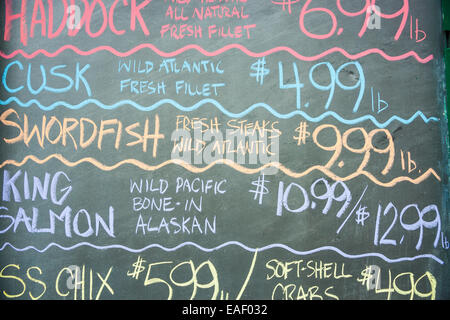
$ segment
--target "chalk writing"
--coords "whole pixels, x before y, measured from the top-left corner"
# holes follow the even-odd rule
[[[167,299],[236,300],[253,298],[292,300],[392,299],[448,299],[448,219],[446,213],[446,140],[442,138],[447,120],[442,108],[444,81],[441,53],[442,33],[435,22],[440,6],[418,0],[377,1],[221,0],[3,0],[0,5],[1,73],[0,96],[0,299]],[[231,304],[225,309],[184,307],[182,315],[266,314],[265,306]]]

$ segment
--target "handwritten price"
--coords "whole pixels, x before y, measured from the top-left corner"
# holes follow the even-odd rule
[[[322,7],[311,7],[312,0],[306,0],[301,10],[299,17],[299,28],[305,35],[313,39],[317,39],[321,40],[330,38],[337,33],[339,35],[343,32],[343,28],[338,28],[338,21],[335,13],[329,9]],[[401,21],[393,39],[398,40],[403,32],[405,28],[410,10],[409,4],[409,0],[403,0],[403,5],[398,11],[391,13],[382,13],[377,5],[377,0],[364,0],[364,4],[359,11],[349,11],[344,8],[343,4],[344,0],[336,0],[336,5],[340,13],[347,17],[351,17],[352,18],[365,15],[364,22],[358,34],[360,38],[364,35],[369,27],[372,16],[375,15],[383,19],[394,19],[401,16]],[[311,32],[307,29],[305,21],[311,21],[316,18],[315,14],[323,15],[326,14],[331,22],[331,28],[327,33],[319,34]],[[285,0],[279,1],[272,0],[272,3],[283,7],[283,12],[287,8],[290,15],[292,12],[292,5],[301,2],[298,0]]]
[[[353,91],[357,90],[358,95],[353,108],[353,113],[357,112],[363,99],[366,86],[366,80],[363,69],[360,63],[356,61],[342,64],[337,70],[328,62],[322,62],[314,65],[309,72],[309,80],[312,86],[318,90],[324,92],[328,92],[328,97],[324,108],[328,110],[333,99],[337,87],[345,91]],[[296,89],[297,109],[301,109],[302,105],[301,100],[301,92],[305,85],[300,80],[300,74],[296,63],[294,62],[292,66],[295,82],[293,83],[284,83],[284,67],[281,61],[278,63],[279,67],[279,88],[285,90],[292,89]],[[352,66],[356,69],[355,78],[358,79],[353,85],[346,85],[340,80],[339,76],[344,70]],[[321,84],[316,81],[317,68],[326,68],[328,72],[330,80],[328,84],[324,85]],[[308,102],[305,106],[306,107],[310,106]],[[260,78],[264,75],[258,74]]]
[[[387,164],[381,172],[384,176],[389,172],[393,165],[395,156],[395,149],[393,137],[387,129],[377,129],[373,130],[368,133],[364,128],[360,127],[351,128],[342,134],[336,126],[329,124],[325,124],[316,128],[313,133],[312,136],[314,143],[320,148],[326,151],[330,151],[334,152],[331,158],[325,166],[325,168],[330,169],[336,162],[340,156],[343,149],[344,148],[355,154],[364,154],[363,159],[356,172],[361,172],[367,165],[370,159],[372,151],[379,154],[388,154]],[[324,130],[331,131],[334,135],[336,141],[334,145],[325,146],[319,142],[319,136]],[[364,142],[363,146],[358,148],[349,144],[349,140],[350,136],[358,133],[363,136]],[[374,147],[374,137],[379,134],[384,135],[387,142],[387,146],[383,148]],[[340,167],[344,166],[342,160],[338,165]],[[330,137],[328,133],[325,136]]]
[[[133,269],[126,274],[132,278],[138,280],[141,273],[147,270],[144,282],[144,286],[148,287],[159,284],[167,287],[167,300],[171,300],[173,297],[174,288],[192,287],[192,292],[189,300],[196,299],[199,289],[206,290],[211,289],[212,293],[210,299],[215,301],[218,297],[221,299],[229,299],[229,294],[220,289],[218,272],[214,264],[209,260],[203,262],[197,266],[192,260],[182,262],[170,268],[169,277],[169,281],[161,278],[153,277],[152,271],[159,266],[168,265],[173,265],[174,261],[163,261],[151,263],[144,266],[145,260],[139,256],[136,262],[132,264]],[[256,249],[249,270],[239,292],[237,293],[236,300],[241,298],[253,273],[254,268],[257,256],[257,251]],[[201,281],[201,279],[206,281]]]
[[[285,187],[283,180],[279,184],[276,216],[282,217],[285,211],[296,214],[307,212],[320,208],[324,216],[337,209],[336,218],[342,218],[345,212],[347,216],[336,232],[338,235],[349,219],[353,217],[356,224],[364,227],[368,225],[371,211],[361,203],[366,192],[367,186],[351,211],[349,210],[353,197],[351,191],[343,181],[337,181],[331,185],[325,178],[320,178],[310,185],[309,191],[297,183],[291,183]],[[428,238],[428,234],[434,236],[433,243],[434,249],[438,245],[442,227],[441,219],[438,207],[433,204],[421,208],[416,204],[410,204],[403,207],[400,212],[391,202],[383,208],[381,202],[378,206],[378,211],[375,220],[373,245],[378,246],[397,246],[403,244],[405,237],[410,233],[417,234],[416,250],[424,249],[424,240]],[[401,237],[399,241],[391,237],[400,233]],[[291,203],[296,203],[295,208]]]
[[[361,276],[357,280],[362,285],[367,287],[367,290],[371,290],[371,283],[375,283],[374,288],[376,294],[387,293],[387,300],[391,300],[394,293],[404,296],[409,296],[410,301],[415,299],[415,297],[424,298],[430,298],[430,300],[435,300],[436,294],[437,281],[433,274],[427,271],[416,280],[415,275],[411,272],[406,272],[396,275],[392,280],[392,274],[391,270],[388,270],[389,279],[387,288],[380,289],[381,279],[381,270],[372,268],[375,266],[369,266],[361,271]],[[429,291],[420,291],[427,287]],[[404,284],[410,285],[405,289]]]

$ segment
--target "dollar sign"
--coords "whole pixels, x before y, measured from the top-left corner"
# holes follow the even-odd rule
[[[254,199],[255,200],[259,199],[259,203],[261,206],[263,199],[264,195],[268,194],[269,192],[268,188],[264,184],[271,181],[265,180],[265,176],[263,173],[258,179],[258,180],[252,182],[252,185],[256,187],[256,189],[254,190],[250,190],[248,191],[255,194]]]
[[[356,213],[356,223],[360,225],[364,226],[365,221],[369,218],[370,214],[371,213],[366,212],[367,207],[364,207],[360,206],[360,207]]]
[[[131,271],[127,272],[127,276],[129,276],[135,279],[138,279],[141,272],[142,273],[145,269],[145,268],[143,265],[146,261],[142,258],[139,256],[137,260],[137,261],[132,264],[132,267],[134,267],[133,271]]]
[[[381,270],[379,266],[375,265],[370,265],[365,268],[361,273],[362,277],[357,279],[357,281],[361,283],[364,286],[366,286],[367,290],[380,289],[380,272]]]
[[[297,140],[297,145],[299,146],[303,144],[306,144],[306,138],[310,136],[310,132],[306,131],[308,127],[307,122],[300,122],[299,127],[298,126],[295,130],[296,133],[298,133],[298,136],[293,136],[294,140]]]
[[[262,58],[257,60],[257,62],[253,63],[251,66],[251,70],[255,71],[252,73],[250,73],[250,77],[254,77],[258,83],[262,86],[264,82],[264,78],[270,73],[270,70],[266,68],[266,62],[265,57]]]

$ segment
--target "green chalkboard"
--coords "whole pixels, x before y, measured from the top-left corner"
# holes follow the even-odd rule
[[[0,299],[93,300],[168,300],[337,300],[441,300],[450,298],[447,133],[445,106],[445,39],[441,1],[409,0],[224,1],[102,0],[1,0],[0,5],[0,73]]]

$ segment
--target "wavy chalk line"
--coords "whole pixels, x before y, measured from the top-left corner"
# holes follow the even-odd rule
[[[44,111],[49,111],[53,110],[58,106],[62,106],[73,110],[77,110],[82,108],[89,104],[94,104],[103,109],[108,110],[113,110],[125,105],[129,105],[140,111],[153,111],[165,104],[171,105],[177,109],[184,112],[192,112],[207,104],[211,104],[224,114],[232,118],[242,118],[254,111],[261,108],[266,110],[274,116],[280,119],[290,119],[298,115],[303,117],[308,121],[317,123],[328,117],[332,117],[343,124],[352,125],[366,121],[370,121],[379,128],[385,128],[393,122],[396,121],[406,125],[411,123],[420,117],[425,123],[434,122],[439,122],[439,118],[435,117],[427,117],[419,110],[407,120],[398,116],[393,116],[385,122],[379,122],[373,115],[367,115],[354,119],[344,119],[338,114],[332,111],[328,111],[317,117],[312,117],[303,111],[297,110],[285,114],[277,112],[269,105],[265,103],[258,103],[254,104],[242,112],[236,113],[230,112],[217,101],[213,99],[204,99],[189,107],[185,107],[171,99],[163,99],[151,106],[145,107],[131,100],[123,100],[111,105],[107,105],[96,99],[88,99],[78,104],[74,105],[63,101],[59,101],[47,106],[42,105],[38,100],[34,99],[24,102],[16,97],[11,97],[6,100],[0,100],[0,105],[7,105],[14,102],[21,107],[27,108],[34,104]]]
[[[409,177],[398,177],[388,182],[381,182],[370,173],[366,171],[355,172],[345,177],[340,177],[328,169],[323,166],[316,165],[300,173],[295,172],[287,168],[279,162],[270,162],[258,168],[247,168],[228,159],[220,159],[213,162],[204,167],[197,167],[179,159],[171,159],[156,165],[149,165],[135,159],[129,159],[123,160],[113,165],[106,165],[95,159],[90,157],[83,158],[74,162],[66,159],[60,154],[52,154],[42,160],[33,155],[29,155],[19,162],[15,160],[6,160],[0,164],[0,169],[7,165],[13,165],[19,167],[23,166],[26,162],[30,160],[38,164],[43,164],[52,159],[57,159],[65,165],[69,167],[75,167],[82,163],[89,163],[104,171],[112,171],[126,164],[133,165],[145,171],[155,171],[168,165],[175,164],[180,166],[193,173],[203,173],[215,166],[219,164],[223,164],[228,166],[241,173],[249,175],[259,173],[267,168],[271,167],[279,169],[285,174],[293,178],[300,178],[307,175],[316,170],[320,171],[335,181],[347,181],[363,175],[370,179],[374,183],[383,187],[393,187],[398,183],[406,181],[415,184],[419,184],[431,176],[434,176],[439,182],[441,179],[434,170],[430,168],[423,174],[417,178],[413,179]]]
[[[306,251],[298,251],[286,245],[277,243],[268,245],[260,248],[251,248],[237,241],[229,241],[215,247],[207,248],[193,242],[185,242],[171,248],[165,247],[159,244],[151,244],[145,247],[139,249],[135,249],[122,245],[113,244],[113,245],[100,246],[87,242],[82,242],[69,247],[65,247],[57,243],[51,243],[41,250],[33,246],[29,246],[22,248],[17,248],[8,242],[4,243],[0,248],[1,252],[8,246],[17,251],[21,251],[34,250],[40,253],[43,253],[52,247],[56,247],[62,250],[67,251],[73,250],[80,247],[85,246],[100,250],[115,249],[121,249],[133,253],[140,253],[152,248],[158,248],[167,252],[172,252],[187,246],[192,246],[202,251],[210,253],[228,246],[238,246],[247,251],[252,252],[256,251],[260,252],[276,248],[280,248],[290,252],[296,255],[308,255],[323,251],[333,251],[346,258],[354,259],[372,257],[377,257],[389,263],[395,263],[405,261],[413,261],[419,259],[432,259],[440,264],[444,264],[443,260],[431,254],[424,254],[411,257],[404,257],[392,259],[387,257],[383,254],[377,253],[349,254],[333,246],[325,246]]]
[[[0,57],[6,59],[10,59],[18,55],[21,55],[29,60],[40,54],[50,57],[55,57],[65,51],[70,50],[81,56],[89,56],[101,51],[107,51],[119,57],[127,57],[143,49],[147,48],[153,51],[160,56],[166,58],[170,58],[176,56],[189,50],[195,50],[204,55],[210,57],[216,56],[233,49],[237,49],[251,57],[258,58],[267,56],[279,52],[286,52],[290,54],[294,57],[300,60],[309,62],[316,61],[333,53],[339,53],[348,58],[354,60],[376,53],[388,61],[397,61],[404,60],[411,57],[415,58],[419,62],[424,64],[434,59],[433,55],[430,55],[425,58],[421,58],[416,52],[412,51],[396,56],[389,55],[382,50],[377,48],[368,49],[357,54],[351,54],[342,48],[336,47],[327,50],[320,54],[313,56],[303,56],[290,47],[282,46],[275,47],[269,50],[261,52],[254,52],[239,44],[231,44],[214,51],[208,51],[198,45],[190,44],[171,52],[166,52],[159,49],[154,44],[141,44],[128,51],[121,52],[110,46],[103,45],[86,51],[82,50],[75,46],[71,45],[65,45],[51,53],[44,49],[39,49],[30,54],[27,53],[21,49],[16,50],[9,54],[0,51]]]

